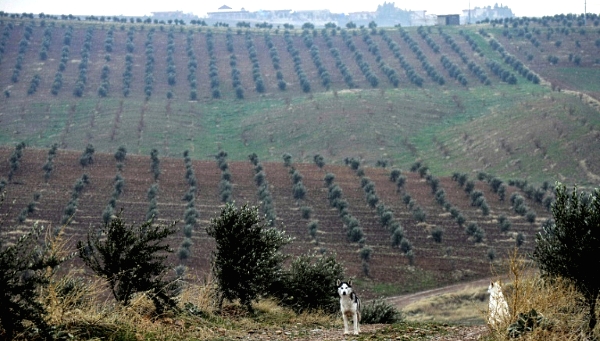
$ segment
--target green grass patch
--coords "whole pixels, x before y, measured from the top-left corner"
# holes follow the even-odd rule
[[[376,297],[388,297],[412,293],[439,287],[440,284],[436,278],[435,274],[419,268],[415,268],[412,271],[408,270],[411,274],[406,276],[411,280],[400,283],[396,282],[394,283],[378,282],[376,283],[361,279],[354,279],[354,285],[361,290],[366,290],[373,293]]]
[[[560,67],[555,69],[559,76],[561,80],[568,83],[572,88],[577,89],[581,91],[592,92],[600,92],[600,82],[598,81],[600,78],[600,68],[587,68],[577,67]]]

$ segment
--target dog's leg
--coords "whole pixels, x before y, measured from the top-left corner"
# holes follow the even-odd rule
[[[360,331],[358,323],[358,313],[355,312],[353,315],[353,333],[354,335],[358,335]]]
[[[344,335],[351,333],[349,332],[348,319],[345,313],[342,313],[343,320],[344,326]]]

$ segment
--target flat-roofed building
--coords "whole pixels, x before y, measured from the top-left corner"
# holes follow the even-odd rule
[[[437,18],[437,24],[441,26],[460,25],[460,15],[458,14],[452,14],[448,15],[438,15]]]

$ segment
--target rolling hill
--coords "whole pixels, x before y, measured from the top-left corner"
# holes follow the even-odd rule
[[[0,170],[8,199],[2,209],[6,221],[20,229],[37,220],[57,228],[69,213],[76,214],[66,229],[74,240],[83,236],[90,225],[101,223],[108,205],[114,210],[123,207],[129,220],[144,220],[149,209],[148,191],[154,183],[159,187],[156,203],[160,221],[185,220],[189,168],[197,178],[194,206],[200,214],[192,236],[191,258],[185,263],[199,273],[207,271],[212,245],[203,228],[223,205],[222,174],[213,157],[221,151],[228,152],[231,200],[264,205],[266,201],[256,184],[256,168],[247,158],[254,152],[261,161],[270,194],[271,212],[296,240],[286,251],[296,255],[310,250],[337,252],[351,276],[364,278],[371,295],[407,292],[489,275],[490,259],[501,258],[518,243],[523,251],[532,251],[535,233],[550,214],[545,206],[552,196],[547,185],[557,181],[596,187],[600,181],[600,104],[599,20],[590,19],[585,27],[577,15],[544,18],[522,18],[462,27],[291,30],[131,24],[6,18],[0,20]],[[281,162],[283,153],[290,153],[307,191],[304,200],[294,199],[290,167]],[[346,213],[330,199],[330,190],[324,181],[326,173],[333,174],[347,206]],[[150,172],[150,153],[155,149],[161,157],[161,174],[156,182]],[[86,145],[96,150],[93,164],[82,167],[79,158]],[[53,144],[58,146],[51,173],[42,170]],[[112,154],[122,145],[129,151],[123,166],[117,164]],[[393,169],[401,170],[406,183],[389,182]],[[20,142],[27,144],[16,164],[12,156]],[[311,161],[317,153],[325,158],[327,164],[321,169]],[[352,241],[352,228],[359,226],[364,239]],[[393,246],[392,237],[397,226],[405,233]],[[459,180],[472,179],[474,187],[467,192]],[[502,215],[512,224],[503,230],[498,220]],[[309,220],[302,217],[303,206],[313,209]],[[382,222],[387,211],[397,225]],[[497,192],[499,180],[504,184],[503,201]],[[314,219],[318,226],[311,236],[308,224]],[[172,242],[175,247],[183,242],[183,232]],[[358,221],[358,226],[345,218],[348,212]],[[472,192],[484,197],[485,210]],[[457,212],[465,219],[457,222]]]
[[[317,152],[336,163],[349,156],[359,157],[372,166],[381,158],[405,168],[419,158],[443,176],[455,171],[483,170],[507,177],[523,177],[539,183],[558,179],[570,183],[596,184],[600,170],[597,148],[592,147],[598,140],[598,29],[592,17],[584,28],[578,16],[558,16],[544,19],[528,18],[462,27],[290,30],[106,23],[59,20],[3,19],[1,25],[0,88],[5,93],[0,103],[2,125],[0,144],[11,146],[24,140],[29,146],[44,147],[57,143],[59,148],[81,150],[90,142],[98,151],[113,152],[122,144],[131,152],[147,155],[154,147],[166,156],[177,156],[188,149],[194,159],[207,159],[221,147],[238,161],[253,152],[270,161],[276,161],[286,151],[307,162]]]

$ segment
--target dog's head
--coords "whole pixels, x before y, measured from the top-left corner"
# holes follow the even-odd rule
[[[502,295],[502,290],[499,282],[490,282],[490,284],[488,288],[488,292],[491,296],[495,296]]]
[[[349,297],[352,293],[353,292],[352,287],[352,281],[345,282],[343,281],[337,280],[337,284],[338,288],[337,288],[339,296],[342,297],[348,295]]]

